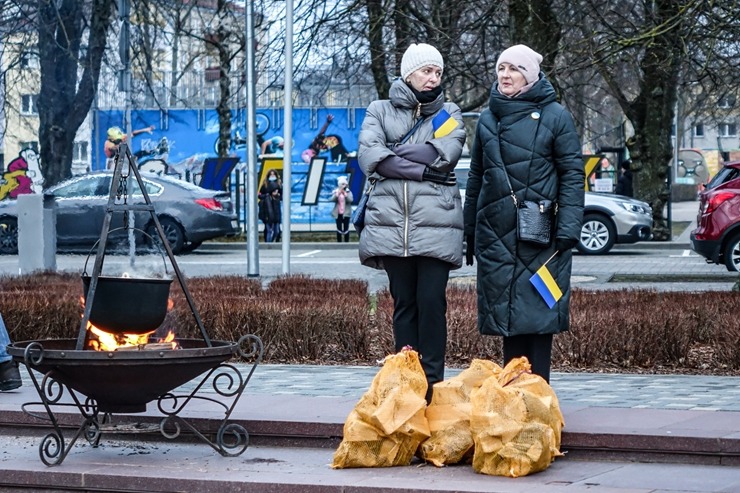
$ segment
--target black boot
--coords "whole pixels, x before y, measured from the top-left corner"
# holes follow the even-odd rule
[[[0,363],[0,391],[9,391],[21,387],[22,383],[20,372],[17,363],[11,360],[6,362]]]

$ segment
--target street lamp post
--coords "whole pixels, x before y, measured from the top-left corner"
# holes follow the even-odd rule
[[[246,111],[247,141],[245,154],[247,162],[246,185],[245,197],[247,212],[247,239],[248,277],[259,277],[259,260],[257,200],[256,167],[257,163],[256,154],[256,101],[255,94],[254,13],[254,0],[248,0],[245,5],[245,60],[246,82]]]
[[[291,208],[291,175],[292,153],[292,112],[293,68],[293,0],[286,0],[285,78],[284,83],[284,111],[285,115],[284,138],[283,177],[283,206],[282,259],[282,273],[286,275],[290,274],[290,232],[291,222],[290,218]]]

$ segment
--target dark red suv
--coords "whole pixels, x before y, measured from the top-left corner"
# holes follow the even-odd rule
[[[697,222],[697,228],[691,232],[692,250],[706,258],[708,262],[723,264],[731,271],[740,271],[740,161],[727,163],[707,184],[700,194],[700,206]]]

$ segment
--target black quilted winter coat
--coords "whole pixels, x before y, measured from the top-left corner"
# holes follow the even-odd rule
[[[554,240],[548,248],[517,241],[516,232],[516,210],[505,175],[504,165],[518,200],[554,200],[558,205],[553,237],[578,239],[583,218],[584,190],[584,173],[579,139],[571,116],[556,100],[554,89],[542,73],[540,80],[530,90],[515,98],[509,98],[499,93],[497,82],[493,87],[488,107],[480,116],[471,153],[471,166],[467,187],[464,214],[466,238],[474,234],[477,265],[478,324],[481,334],[509,336],[528,334],[554,334],[568,329],[572,252],[561,252],[547,264],[563,295],[551,310],[530,282],[530,278],[556,250]]]

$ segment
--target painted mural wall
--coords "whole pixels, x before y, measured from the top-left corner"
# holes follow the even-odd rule
[[[296,229],[323,231],[333,227],[331,194],[340,176],[347,176],[356,202],[362,193],[364,178],[357,164],[356,153],[360,128],[365,112],[364,108],[336,108],[322,109],[294,108],[293,113],[293,141],[291,175],[291,223],[299,225]],[[141,171],[173,175],[185,180],[198,184],[209,171],[206,161],[215,159],[218,142],[218,117],[215,110],[145,110],[132,112],[132,128],[135,134],[130,144]],[[246,115],[244,111],[235,111],[232,120],[232,142],[230,154],[238,159],[231,176],[232,193],[239,210],[240,219],[244,224],[247,212],[244,203],[244,169],[246,161]],[[97,111],[93,121],[92,170],[105,170],[109,163],[103,151],[109,129],[123,126],[123,111]],[[259,147],[262,142],[277,136],[282,137],[284,130],[284,114],[281,108],[256,110],[257,147],[252,152],[260,153]],[[327,121],[331,114],[319,154],[306,153]],[[258,185],[263,181],[265,163],[260,159],[258,173]],[[282,172],[282,158],[269,161]]]

